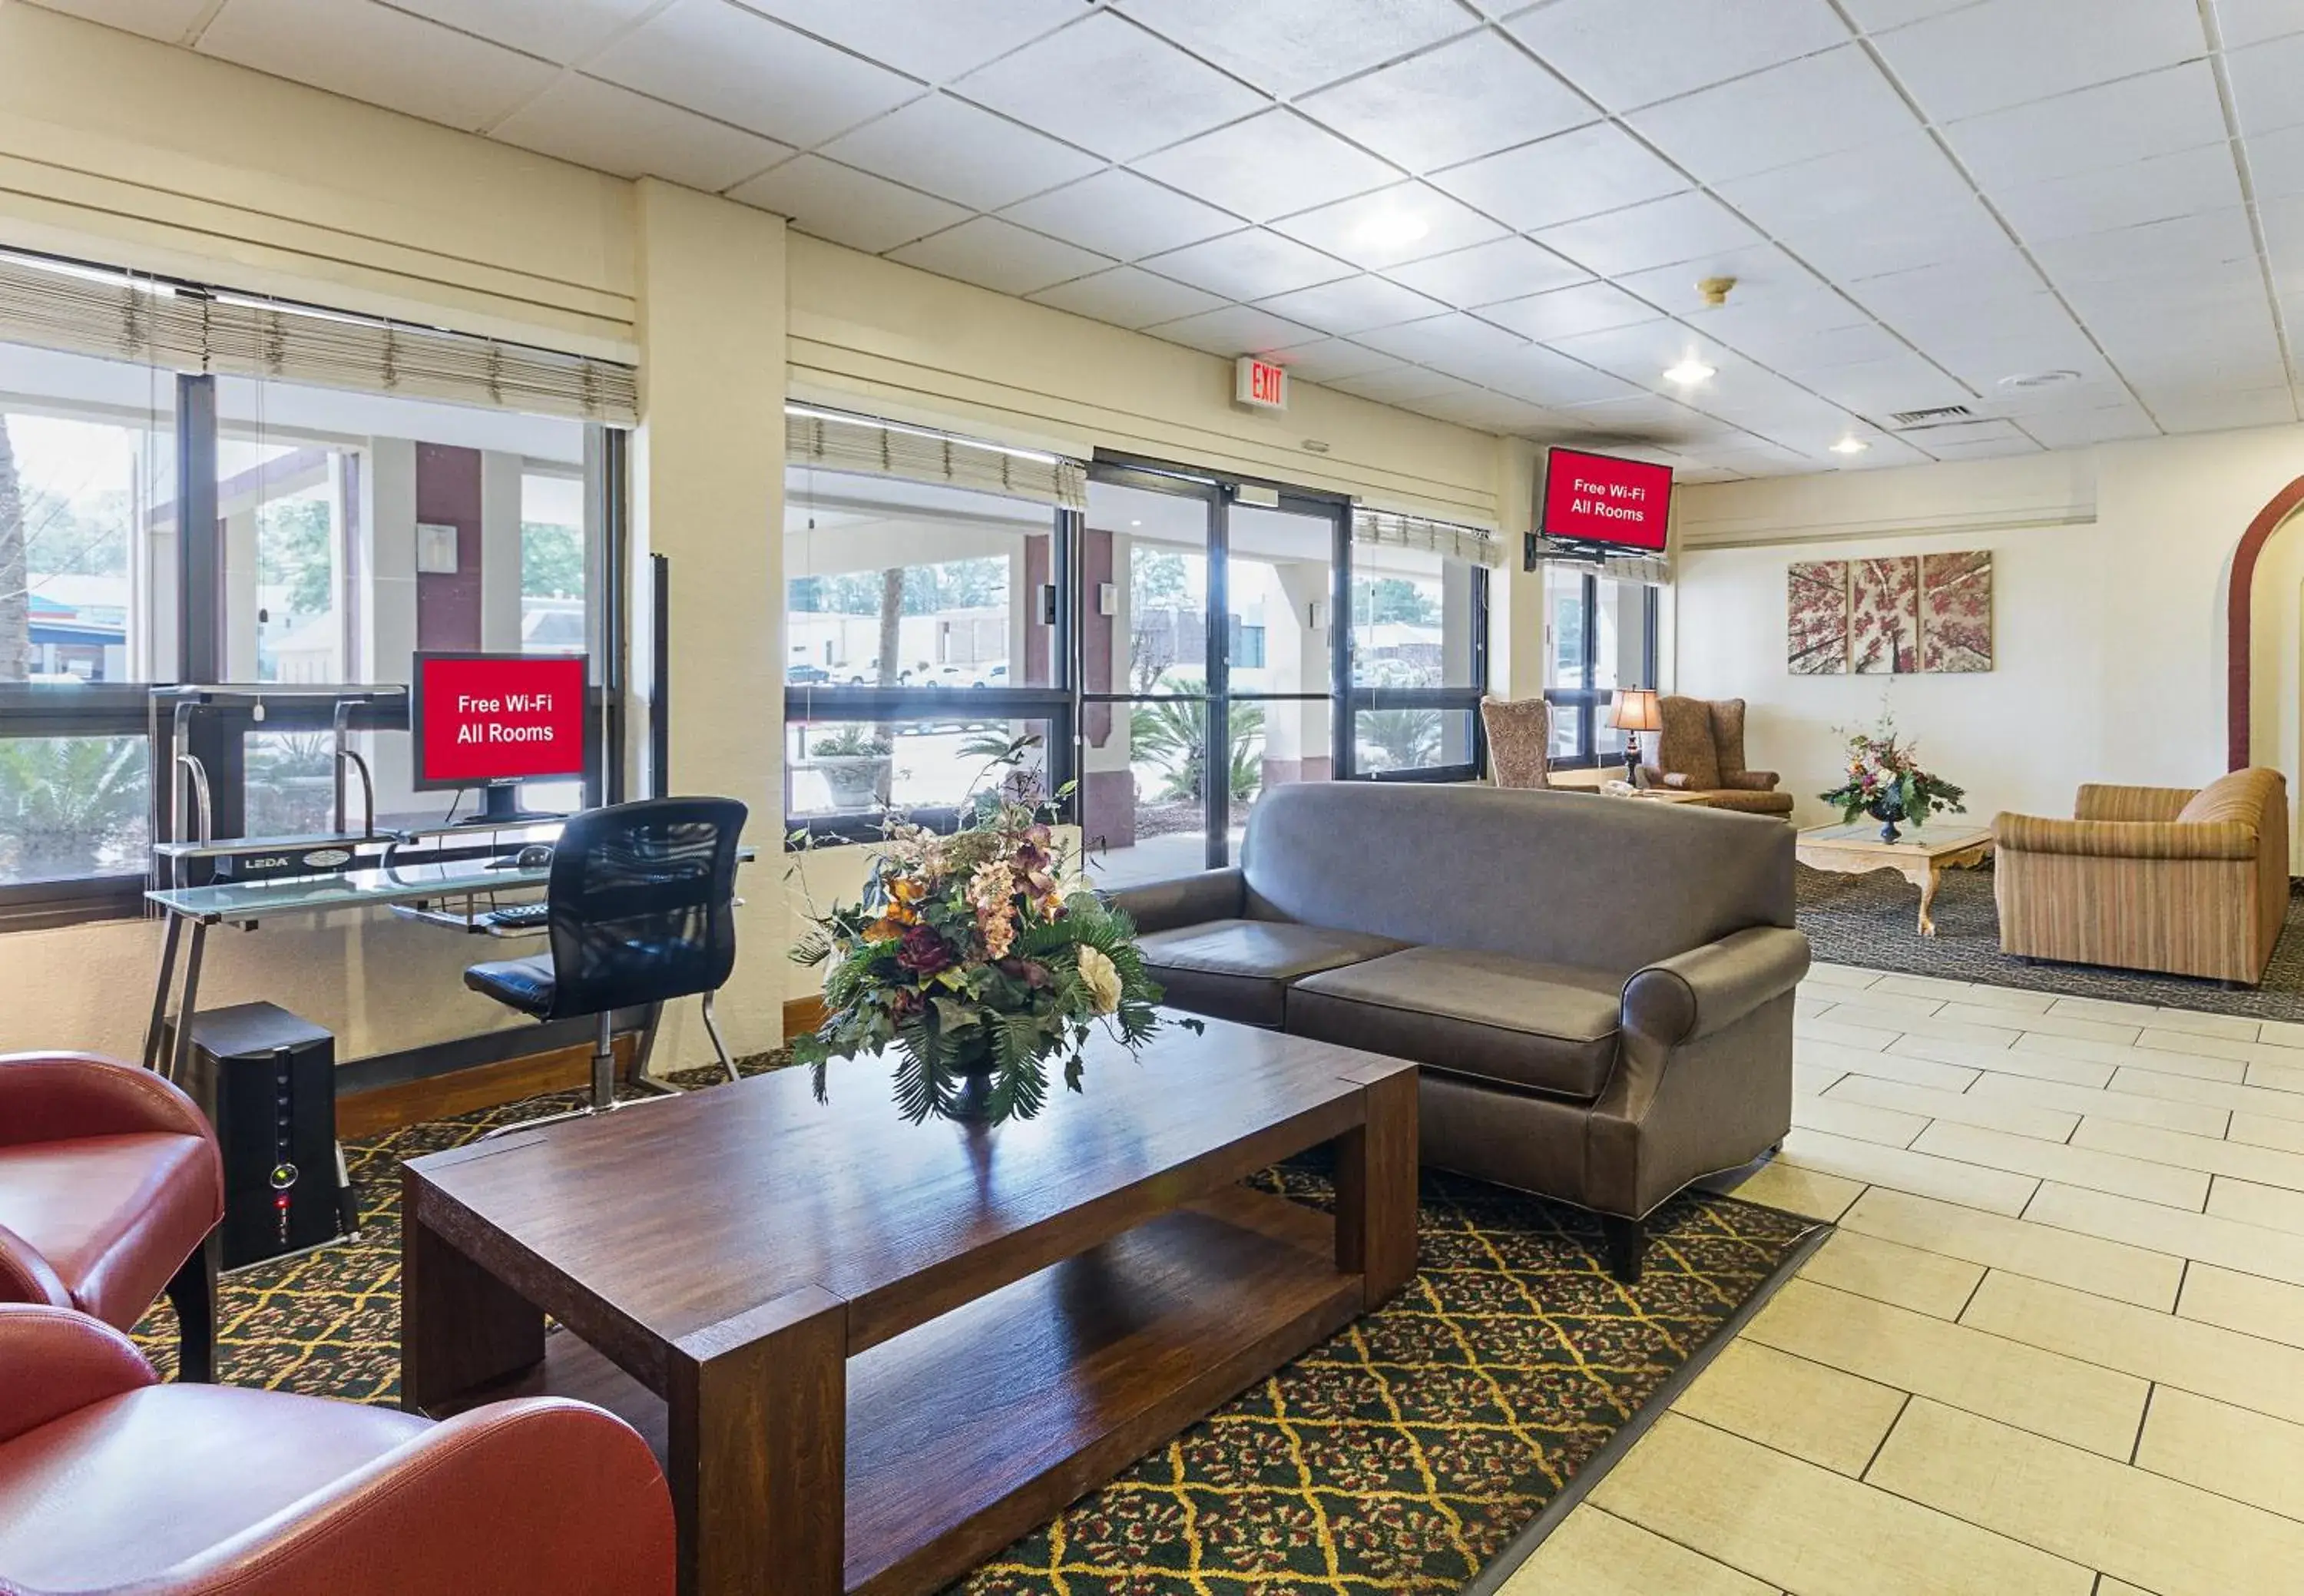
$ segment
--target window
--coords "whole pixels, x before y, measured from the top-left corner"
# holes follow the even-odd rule
[[[1622,760],[1626,734],[1608,725],[1614,692],[1620,688],[1650,686],[1656,681],[1656,589],[1651,584],[1615,578],[1586,565],[1551,561],[1544,568],[1546,642],[1546,698],[1557,709],[1553,718],[1552,759],[1556,765],[1585,768]]]
[[[1361,527],[1352,544],[1351,655],[1354,685],[1352,774],[1381,779],[1461,780],[1477,775],[1479,757],[1477,705],[1487,676],[1486,632],[1487,570],[1482,565],[1436,548],[1374,541]]]
[[[1069,778],[1072,714],[1065,654],[1070,607],[1063,603],[1072,515],[1059,503],[1058,463],[1044,456],[1013,455],[1036,497],[993,491],[1000,451],[953,439],[950,458],[995,457],[978,475],[956,471],[939,481],[826,466],[855,432],[877,424],[805,412],[794,463],[787,469],[784,530],[786,810],[790,828],[859,840],[877,836],[891,807],[931,825],[944,823],[992,773],[993,751],[1030,738],[1026,758],[1052,794]],[[944,475],[944,449],[926,451],[913,468]],[[889,439],[919,441],[922,434],[893,429]]]
[[[0,924],[33,924],[140,909],[155,830],[175,804],[148,731],[150,686],[188,681],[279,690],[194,717],[218,837],[333,830],[338,804],[333,697],[300,689],[404,683],[417,649],[464,647],[607,655],[594,573],[606,569],[610,497],[587,486],[622,456],[602,417],[628,418],[633,399],[629,369],[0,251]],[[377,775],[377,819],[440,819],[441,800],[411,790],[407,739],[396,712],[355,717],[352,736]],[[607,781],[606,760],[589,783],[538,784],[525,797],[537,808],[573,809]],[[98,355],[124,348],[150,349],[148,364]],[[538,414],[499,408],[507,395]]]

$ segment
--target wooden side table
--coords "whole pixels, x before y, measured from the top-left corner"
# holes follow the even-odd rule
[[[1920,889],[1918,933],[1930,938],[1938,934],[1930,912],[1945,869],[1976,866],[1993,854],[1994,844],[1990,831],[1973,828],[1936,834],[1916,829],[1893,845],[1880,840],[1878,823],[1868,822],[1800,830],[1795,850],[1798,862],[1813,869],[1837,873],[1861,874],[1893,869]]]

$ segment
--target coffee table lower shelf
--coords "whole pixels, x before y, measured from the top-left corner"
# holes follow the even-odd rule
[[[898,1596],[936,1590],[978,1565],[1266,1374],[1332,1335],[1362,1312],[1363,1277],[1337,1269],[1334,1222],[1321,1212],[1238,1186],[1191,1203],[862,1352],[847,1362],[843,1587],[847,1592]],[[442,1405],[437,1416],[503,1396],[551,1393],[586,1399],[623,1415],[666,1457],[666,1404],[569,1331],[553,1332],[541,1365]],[[832,1596],[785,1584],[792,1596]]]

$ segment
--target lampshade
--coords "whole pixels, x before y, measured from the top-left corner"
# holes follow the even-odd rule
[[[1627,689],[1616,691],[1609,725],[1617,729],[1641,732],[1661,731],[1661,723],[1657,692],[1651,690]]]

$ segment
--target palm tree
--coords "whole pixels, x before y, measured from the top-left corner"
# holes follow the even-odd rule
[[[1384,763],[1374,768],[1384,769],[1416,768],[1435,762],[1440,751],[1442,734],[1442,711],[1429,709],[1362,710],[1358,717],[1360,742],[1381,752]]]
[[[126,737],[62,736],[0,739],[0,836],[13,844],[13,858],[0,854],[0,879],[40,881],[89,874],[107,863],[106,853],[139,845],[146,809],[147,772],[141,739]]]
[[[1132,748],[1161,768],[1167,783],[1160,796],[1168,801],[1199,801],[1205,794],[1203,774],[1207,737],[1207,703],[1204,698],[1139,704],[1132,712],[1131,728]],[[1261,786],[1260,741],[1265,724],[1262,706],[1251,702],[1232,704],[1229,718],[1229,792],[1234,799],[1249,798]],[[1197,679],[1178,682],[1177,692],[1190,695],[1203,690]]]
[[[0,683],[28,681],[32,659],[30,630],[28,548],[21,484],[4,415],[0,415]]]

